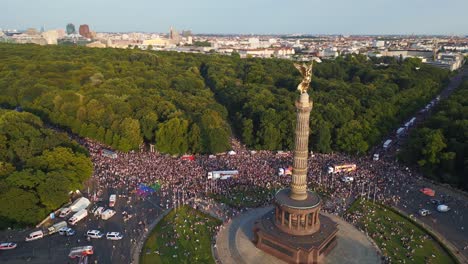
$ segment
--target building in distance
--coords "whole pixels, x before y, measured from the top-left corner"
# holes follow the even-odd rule
[[[80,25],[79,30],[79,34],[84,37],[90,39],[92,38],[92,34],[91,33],[88,25],[86,24],[82,24],[84,25]]]
[[[67,34],[69,35],[76,34],[76,30],[74,24],[70,23],[68,25],[67,23],[66,30]]]

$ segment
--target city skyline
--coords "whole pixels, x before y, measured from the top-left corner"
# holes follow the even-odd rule
[[[21,0],[3,3],[4,14],[0,17],[0,28],[9,29],[44,28],[48,29],[65,28],[66,23],[88,24],[93,31],[102,32],[167,32],[168,27],[173,26],[178,30],[189,29],[195,33],[230,34],[299,34],[392,35],[406,34],[429,35],[437,34],[448,35],[468,35],[468,22],[463,15],[468,6],[468,2],[459,0],[449,0],[442,5],[434,0],[425,1],[417,0],[408,3],[402,0],[390,1],[374,1],[364,0],[352,1],[334,0],[330,2],[297,0],[289,2],[288,5],[276,0],[259,0],[252,3],[245,0],[220,3],[214,0],[166,2],[154,2],[139,0],[130,3],[118,0],[67,2],[52,0],[33,2]]]

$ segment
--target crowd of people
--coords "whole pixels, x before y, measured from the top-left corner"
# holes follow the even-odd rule
[[[89,149],[94,166],[93,180],[99,189],[114,189],[126,194],[135,193],[140,184],[150,185],[156,182],[162,187],[152,195],[157,196],[158,206],[165,209],[187,204],[202,206],[205,211],[210,211],[227,221],[245,209],[212,206],[217,203],[211,197],[221,196],[228,198],[240,192],[250,193],[270,191],[270,195],[247,196],[242,198],[250,201],[254,200],[259,206],[271,204],[275,191],[288,186],[292,180],[290,176],[278,174],[279,168],[287,168],[293,165],[293,152],[249,151],[237,141],[232,142],[233,152],[216,155],[195,155],[193,160],[184,160],[179,157],[144,150],[126,153],[116,152],[117,156],[113,158],[101,154],[106,147],[97,142],[85,139],[82,143]],[[374,161],[367,157],[352,157],[341,154],[310,154],[308,166],[308,186],[318,191],[326,198],[321,210],[338,215],[343,215],[355,199],[362,197],[390,205],[412,202],[406,199],[401,201],[402,194],[409,191],[408,186],[413,186],[420,176],[394,162],[382,160]],[[342,174],[327,173],[327,167],[334,164],[351,164],[357,164],[357,170]],[[237,170],[239,175],[224,180],[208,178],[208,171]],[[344,175],[352,177],[352,181],[343,180]]]

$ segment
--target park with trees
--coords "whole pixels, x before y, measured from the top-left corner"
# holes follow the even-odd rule
[[[0,216],[3,223],[32,224],[66,202],[70,190],[79,189],[92,172],[92,165],[85,150],[63,134],[45,127],[53,127],[83,137],[94,139],[123,152],[137,150],[144,144],[154,144],[158,152],[174,155],[189,153],[218,153],[230,150],[230,136],[238,137],[249,149],[266,150],[292,150],[294,142],[295,109],[293,103],[298,95],[296,88],[301,79],[291,60],[244,58],[237,56],[209,55],[126,49],[99,49],[71,46],[51,46],[0,44],[0,107],[4,109],[21,109],[26,112],[2,110],[0,117],[0,201],[11,199],[22,202],[23,209],[1,201]],[[373,58],[353,54],[314,64],[310,94],[315,106],[311,116],[310,150],[325,153],[335,151],[363,155],[401,122],[430,101],[442,88],[448,80],[450,72],[423,64],[417,59]]]
[[[33,225],[38,223],[47,215],[65,203],[69,201],[69,192],[82,188],[82,183],[92,175],[92,164],[87,154],[87,150],[74,141],[70,140],[67,134],[57,132],[45,127],[41,119],[30,113],[7,110],[0,110],[0,229],[17,225]]]
[[[468,156],[468,144],[467,140],[468,132],[468,80],[464,80],[461,84],[457,91],[446,100],[441,101],[434,111],[435,113],[415,130],[410,135],[409,139],[399,157],[401,159],[409,165],[415,165],[421,169],[425,176],[430,178],[439,182],[447,183],[465,190],[468,190]]]
[[[238,136],[250,149],[289,150],[293,148],[294,101],[297,97],[296,87],[302,78],[290,61],[278,59],[241,59],[237,56],[189,54],[185,53],[108,49],[93,49],[81,47],[49,46],[2,44],[0,48],[0,105],[12,108],[19,106],[49,122],[81,136],[95,139],[122,151],[137,150],[142,143],[154,144],[159,152],[173,154],[196,153],[217,153],[229,150],[230,135]],[[425,65],[418,59],[408,59],[401,61],[390,58],[369,60],[365,55],[349,55],[314,65],[310,94],[314,102],[311,120],[311,149],[320,152],[342,151],[352,154],[363,154],[399,123],[428,102],[443,86],[448,79],[448,71]]]

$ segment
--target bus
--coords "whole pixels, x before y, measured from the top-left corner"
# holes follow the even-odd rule
[[[227,171],[216,171],[208,172],[207,178],[210,179],[219,179],[224,180],[233,177],[235,177],[240,173],[236,170],[229,170]]]
[[[356,164],[344,164],[340,165],[337,165],[329,166],[327,170],[328,173],[333,173],[348,172],[355,171],[357,168]]]

